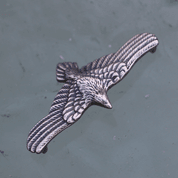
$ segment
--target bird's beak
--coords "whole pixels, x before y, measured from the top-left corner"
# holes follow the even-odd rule
[[[105,93],[102,98],[102,103],[106,108],[111,109],[112,109],[112,106],[106,93]]]

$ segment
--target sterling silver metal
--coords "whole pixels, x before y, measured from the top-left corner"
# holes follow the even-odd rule
[[[51,106],[49,114],[37,123],[31,130],[28,136],[27,141],[27,149],[34,153],[46,153],[48,143],[56,136],[64,130],[69,127],[77,121],[88,107],[93,104],[98,104],[107,108],[111,109],[112,107],[107,95],[107,90],[122,80],[138,60],[141,57],[148,52],[155,52],[156,48],[159,43],[157,38],[152,34],[144,33],[136,35],[132,38],[119,49],[116,53],[112,53],[102,57],[94,61],[79,69],[77,63],[67,62],[57,64],[56,74],[56,78],[58,82],[65,82],[65,83],[55,98]]]

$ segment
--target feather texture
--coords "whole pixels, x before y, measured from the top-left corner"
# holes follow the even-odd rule
[[[90,63],[83,67],[79,71],[77,63],[68,62],[62,63],[58,63],[56,71],[56,77],[57,81],[62,82],[66,82],[55,97],[53,102],[51,106],[49,114],[38,122],[31,130],[28,136],[27,141],[27,149],[32,152],[39,153],[45,153],[47,150],[47,146],[52,139],[61,132],[73,124],[81,117],[84,112],[90,105],[95,104],[99,104],[107,108],[112,108],[111,104],[108,98],[107,93],[108,89],[123,79],[124,77],[138,60],[140,58],[148,52],[155,52],[156,48],[159,43],[157,38],[152,34],[144,33],[135,36],[122,46],[116,53],[112,53],[104,56]]]
[[[40,153],[42,152],[46,152],[47,149],[45,148],[48,143],[58,134],[70,126],[80,118],[83,113],[83,112],[90,103],[85,103],[85,100],[79,89],[75,83],[71,84],[64,84],[64,85],[58,93],[55,98],[50,109],[50,110],[49,114],[37,123],[31,130],[28,136],[27,143],[27,149],[32,152]]]

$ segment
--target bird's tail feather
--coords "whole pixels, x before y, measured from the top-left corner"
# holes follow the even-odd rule
[[[77,63],[73,62],[74,63],[70,62],[66,62],[62,63],[58,63],[57,65],[56,72],[56,78],[58,82],[63,82],[67,80],[68,79],[67,72],[70,71],[74,70],[75,72],[75,70],[78,71],[78,67]]]

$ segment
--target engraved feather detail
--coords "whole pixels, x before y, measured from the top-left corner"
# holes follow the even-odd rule
[[[31,130],[28,136],[27,141],[27,149],[34,153],[47,153],[47,146],[52,139],[64,130],[69,127],[77,121],[88,107],[93,104],[98,104],[107,108],[111,109],[112,106],[107,95],[107,90],[123,79],[133,66],[138,60],[140,58],[148,52],[155,52],[156,48],[159,43],[157,38],[152,34],[144,33],[135,36],[122,46],[116,53],[112,53],[108,55],[102,57],[94,61],[79,69],[77,63],[67,62],[58,64],[56,70],[56,78],[58,82],[66,82],[55,97],[53,102],[51,106],[49,114],[38,122]]]
[[[117,83],[123,79],[126,74],[127,74],[138,59],[148,52],[153,52],[157,49],[156,48],[159,43],[157,38],[152,34],[145,33],[134,36],[133,38],[132,38],[119,49],[116,53],[112,53],[103,57],[100,58],[90,63],[83,67],[82,67],[81,71],[91,75],[91,76],[96,78],[97,77],[100,79],[108,79],[107,82],[106,87],[109,88]]]

